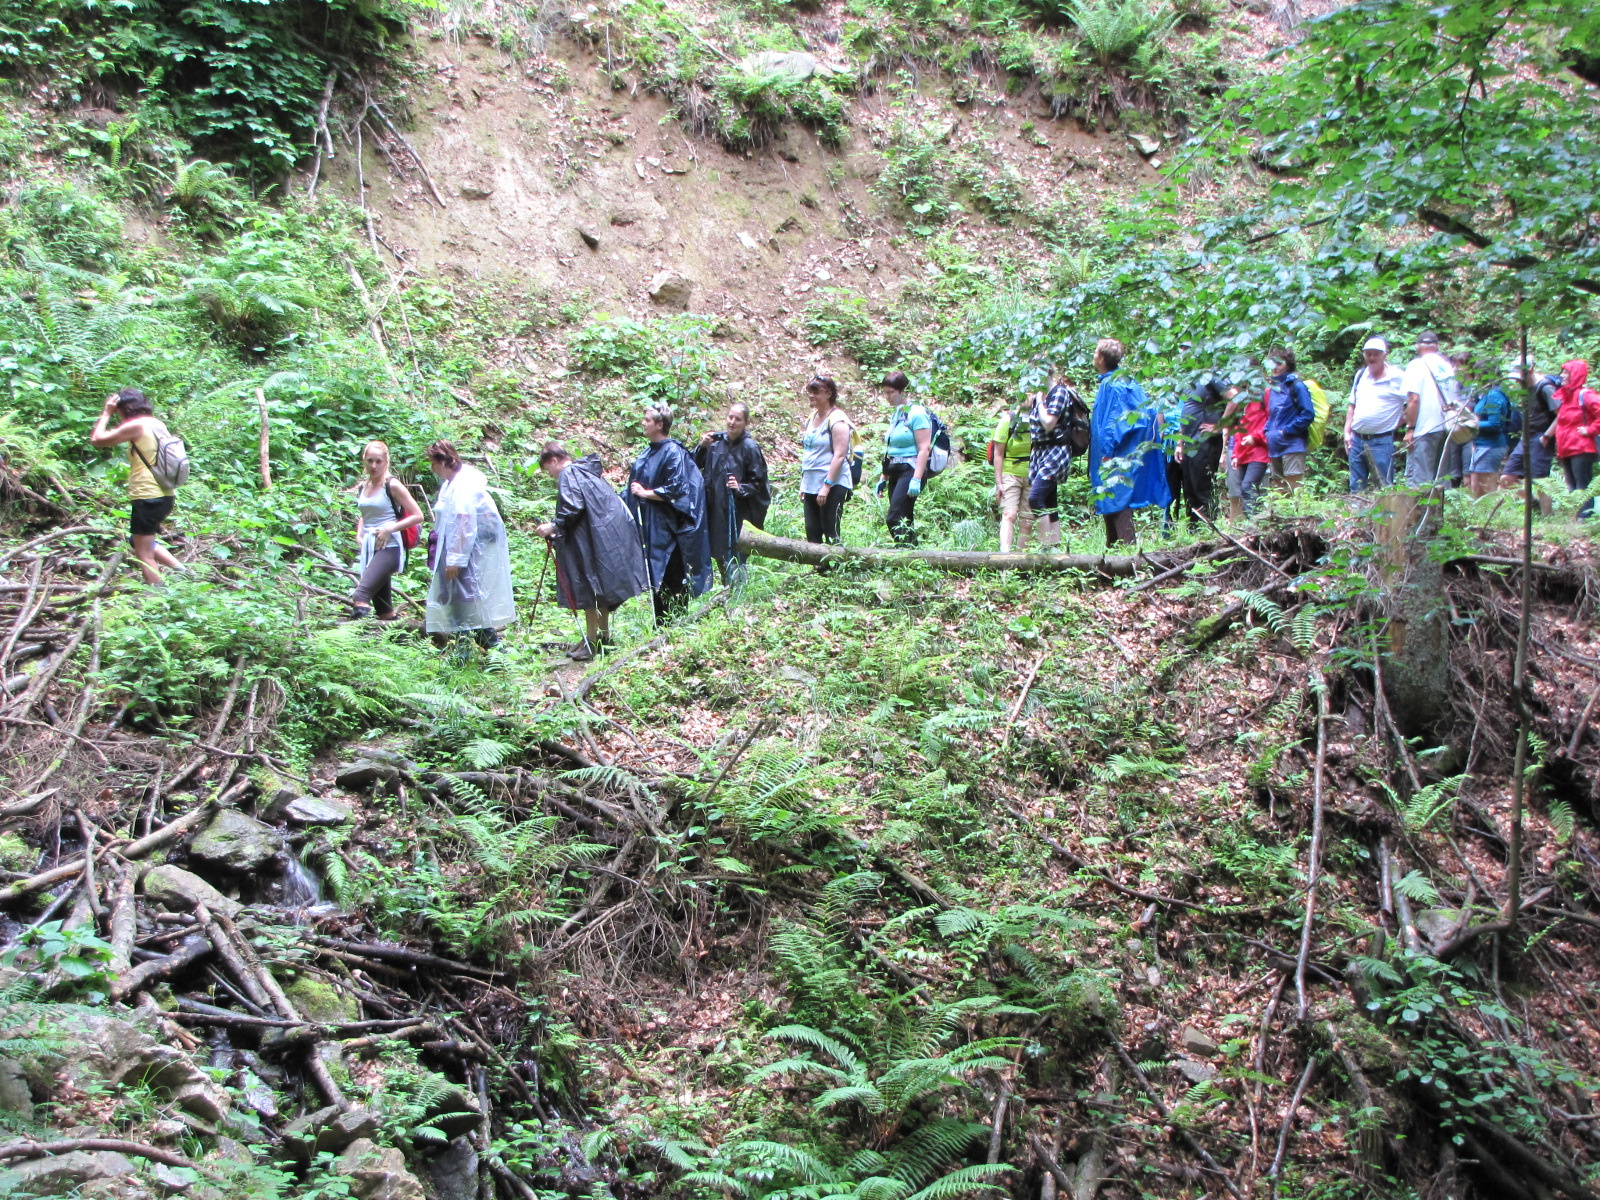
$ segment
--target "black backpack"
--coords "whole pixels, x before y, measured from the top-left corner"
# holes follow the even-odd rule
[[[1077,392],[1069,387],[1068,406],[1061,419],[1067,430],[1067,440],[1074,454],[1082,454],[1088,450],[1091,440],[1090,410]]]

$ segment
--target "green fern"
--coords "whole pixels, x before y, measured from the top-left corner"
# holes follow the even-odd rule
[[[1414,902],[1430,906],[1436,905],[1439,901],[1439,893],[1429,878],[1417,870],[1413,870],[1393,883],[1394,890]]]
[[[1400,806],[1403,819],[1409,828],[1420,831],[1426,829],[1455,802],[1460,788],[1467,777],[1463,774],[1435,781],[1427,785],[1415,793]],[[1395,793],[1390,789],[1391,800],[1395,799]]]
[[[1547,816],[1558,839],[1564,842],[1571,840],[1576,830],[1576,815],[1571,804],[1563,800],[1553,800],[1548,805]]]
[[[1283,607],[1268,597],[1257,591],[1239,590],[1231,594],[1248,609],[1262,619],[1275,634],[1287,637],[1290,632]]]

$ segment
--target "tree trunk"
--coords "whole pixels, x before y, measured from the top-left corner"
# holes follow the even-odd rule
[[[988,570],[1046,571],[1087,571],[1107,577],[1132,577],[1142,556],[1073,555],[1054,553],[995,553],[966,551],[890,549],[817,544],[775,536],[747,527],[741,534],[739,545],[744,552],[784,561],[817,565],[831,562],[853,560],[877,566],[917,562],[955,573],[970,574]],[[1142,555],[1158,570],[1177,564],[1178,559],[1170,554]],[[1205,545],[1192,548],[1203,555],[1213,547]]]

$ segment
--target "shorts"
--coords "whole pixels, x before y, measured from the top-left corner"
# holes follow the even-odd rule
[[[1015,519],[1020,514],[1026,519],[1031,519],[1032,512],[1028,505],[1029,482],[1027,478],[1004,472],[1001,483],[1001,519]]]
[[[1295,452],[1285,454],[1279,457],[1275,457],[1270,460],[1272,476],[1280,478],[1301,476],[1305,474],[1306,464],[1306,452]]]
[[[160,533],[163,522],[169,517],[174,508],[175,498],[171,496],[164,496],[153,499],[133,499],[131,503],[130,536],[156,535]]]
[[[1505,445],[1497,446],[1480,447],[1474,444],[1470,449],[1470,454],[1467,458],[1466,470],[1472,473],[1493,474],[1499,473],[1509,450]]]

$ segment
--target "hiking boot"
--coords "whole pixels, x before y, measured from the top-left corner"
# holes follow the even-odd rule
[[[377,614],[376,619],[382,622],[393,622],[401,619],[401,613],[397,610],[391,610],[387,612]]]
[[[566,656],[576,662],[589,662],[594,660],[595,650],[588,640],[584,639],[579,641],[566,651]]]
[[[350,611],[349,615],[344,618],[345,621],[350,622],[358,621],[367,619],[372,616],[372,610],[370,606],[356,605],[352,605]]]

